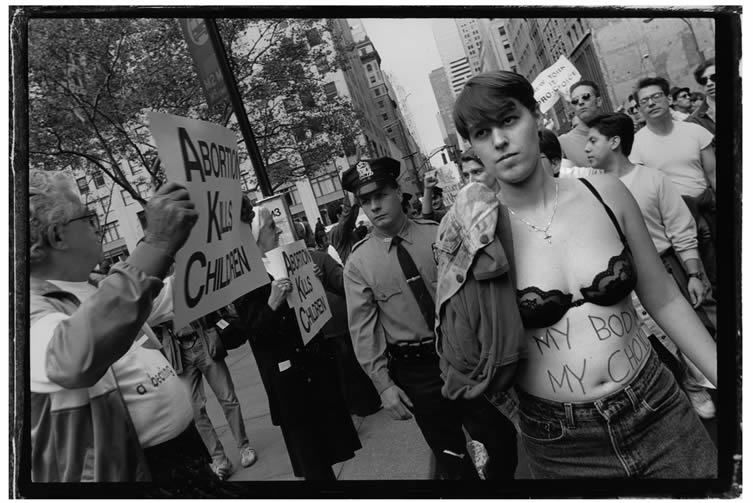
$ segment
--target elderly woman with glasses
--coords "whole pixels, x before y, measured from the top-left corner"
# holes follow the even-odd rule
[[[214,477],[208,466],[208,455],[192,423],[192,410],[187,391],[159,350],[159,344],[148,326],[172,317],[171,283],[163,281],[177,251],[184,244],[198,216],[185,188],[170,182],[160,188],[146,206],[146,217],[149,224],[145,238],[125,261],[114,266],[96,288],[87,281],[90,272],[102,257],[98,216],[88,212],[68,178],[60,172],[31,170],[29,176],[30,351],[31,475],[32,482],[149,482],[173,488],[171,494],[190,496],[210,489]]]

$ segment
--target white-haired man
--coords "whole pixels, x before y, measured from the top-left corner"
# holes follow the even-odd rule
[[[184,244],[198,216],[185,188],[173,182],[162,185],[146,206],[148,230],[127,260],[113,266],[97,288],[87,282],[88,275],[102,257],[99,222],[96,213],[89,213],[64,174],[32,169],[29,175],[30,351],[31,465],[33,482],[129,482],[148,481],[177,488],[173,495],[192,495],[191,489],[207,489],[217,479],[208,467],[208,455],[192,423],[192,409],[187,391],[161,352],[148,327],[172,316],[172,295],[170,281],[162,282],[177,250]]]

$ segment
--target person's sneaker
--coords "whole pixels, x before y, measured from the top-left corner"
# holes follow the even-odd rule
[[[214,460],[210,465],[210,467],[215,474],[220,480],[224,480],[228,478],[230,474],[232,469],[232,465],[227,457],[223,455],[222,459]]]
[[[249,446],[245,446],[241,451],[241,463],[243,467],[248,467],[252,465],[256,462],[257,458],[257,454],[255,450]]]
[[[698,390],[686,390],[692,405],[698,416],[704,419],[710,419],[714,417],[716,411],[715,406],[708,392],[703,389]]]

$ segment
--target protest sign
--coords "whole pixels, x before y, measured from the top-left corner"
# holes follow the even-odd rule
[[[539,104],[540,110],[543,113],[547,112],[556,102],[563,95],[565,99],[569,99],[569,94],[570,86],[581,79],[581,75],[571,62],[562,54],[555,63],[540,73],[533,82],[534,96]]]
[[[457,165],[453,163],[449,163],[435,169],[436,170],[437,186],[443,189],[443,201],[445,206],[448,207],[453,204],[456,196],[463,184]]]
[[[268,208],[277,228],[282,231],[279,240],[280,244],[288,244],[295,241],[295,234],[293,228],[293,221],[290,215],[288,206],[285,200],[283,194],[275,194],[275,195],[265,198],[257,202],[258,206]]]
[[[281,246],[266,253],[270,266],[270,271],[278,271],[279,277],[288,277],[293,284],[293,288],[286,299],[290,307],[294,310],[304,344],[308,343],[321,329],[332,316],[323,285],[314,273],[314,263],[307,248],[301,239],[292,243]]]
[[[174,305],[174,325],[178,330],[192,321],[229,304],[244,294],[269,282],[268,277],[261,259],[261,255],[252,237],[250,226],[240,221],[241,199],[240,171],[236,137],[233,131],[212,123],[159,113],[151,112],[148,117],[151,130],[168,180],[178,182],[186,186],[199,214],[198,220],[185,244],[175,256]]]

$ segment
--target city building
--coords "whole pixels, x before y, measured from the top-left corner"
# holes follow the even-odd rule
[[[462,89],[464,84],[474,73],[470,62],[466,52],[466,46],[462,39],[455,20],[447,18],[433,19],[431,25],[434,38],[453,97],[457,95]]]
[[[458,136],[453,119],[453,108],[455,99],[444,68],[441,67],[434,70],[430,73],[429,78],[439,110],[437,118],[443,137],[445,145],[452,145],[457,147],[459,143]]]
[[[517,66],[509,38],[506,29],[504,19],[479,19],[480,32],[481,36],[481,72],[499,70],[503,70],[517,72]]]
[[[482,46],[481,27],[478,19],[468,18],[455,20],[473,76],[481,72],[481,52]]]

